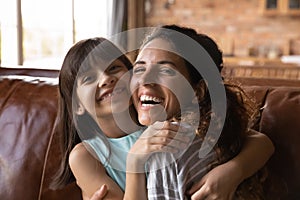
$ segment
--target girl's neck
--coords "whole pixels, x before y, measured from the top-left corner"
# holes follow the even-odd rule
[[[125,136],[134,132],[138,130],[140,128],[139,127],[132,118],[133,117],[134,118],[135,116],[128,116],[128,110],[121,113],[116,113],[106,118],[102,118],[101,120],[98,120],[99,125],[102,131],[107,137],[112,138],[117,138]]]

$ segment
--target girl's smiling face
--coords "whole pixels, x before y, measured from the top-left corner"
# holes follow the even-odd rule
[[[110,64],[104,71],[100,65],[104,63],[98,63],[99,66],[94,66],[85,72],[80,75],[77,80],[77,93],[79,101],[79,107],[76,114],[82,114],[86,112],[90,113],[93,118],[98,121],[102,118],[108,118],[112,116],[113,112],[117,111],[121,112],[129,108],[129,102],[124,100],[130,98],[129,90],[128,86],[129,80],[128,70],[124,63],[117,59]]]
[[[130,86],[133,94],[133,101],[138,113],[139,122],[144,125],[149,125],[156,121],[160,121],[172,118],[176,114],[180,113],[182,106],[185,106],[192,102],[192,98],[194,93],[189,83],[189,74],[184,60],[179,56],[172,52],[172,46],[166,40],[160,39],[154,39],[147,44],[140,52],[134,65],[132,78]],[[162,46],[165,49],[161,49]],[[170,51],[164,50],[169,49]]]

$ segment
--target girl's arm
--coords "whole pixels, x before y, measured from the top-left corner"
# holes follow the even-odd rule
[[[145,171],[145,164],[151,154],[155,152],[165,152],[176,153],[188,145],[189,139],[184,132],[188,131],[181,128],[176,124],[173,124],[169,122],[165,121],[166,122],[156,122],[152,125],[147,128],[136,142],[131,148],[127,156],[127,162],[126,166],[127,170],[126,175],[126,187],[125,192],[124,199],[133,200],[147,200],[147,185]]]
[[[212,196],[217,198],[215,199],[232,199],[232,198],[237,187],[242,181],[252,175],[265,165],[268,160],[274,152],[274,147],[272,142],[266,135],[250,129],[250,133],[246,139],[245,143],[240,153],[234,158],[210,171],[208,174],[203,177],[201,181],[194,185],[188,193],[192,195],[192,199],[201,199],[205,196],[206,198]]]
[[[136,164],[135,161],[128,156],[127,162],[129,166],[127,166],[126,181],[126,187],[124,197],[125,200],[147,200],[147,192],[146,179],[146,175],[144,172],[140,172],[143,170],[137,170],[133,169],[136,168],[137,169],[139,164]]]
[[[105,169],[101,163],[86,149],[82,143],[80,143],[74,147],[70,154],[69,159],[69,164],[74,175],[76,179],[77,185],[81,188],[84,199],[90,199],[99,188],[99,186],[106,185],[108,193],[105,195],[105,199],[111,199],[118,200],[123,199],[123,192],[120,188],[106,173]]]

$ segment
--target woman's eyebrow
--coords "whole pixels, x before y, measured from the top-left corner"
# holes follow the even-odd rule
[[[134,62],[133,66],[134,66],[138,64],[145,64],[145,61],[137,61],[135,62]]]
[[[171,61],[164,60],[162,61],[157,62],[157,64],[169,64],[174,66],[175,68],[176,66],[176,64],[175,63]]]
[[[169,64],[174,66],[175,67],[176,67],[175,63],[171,61],[163,60],[161,61],[159,61],[155,64],[161,64],[159,65],[165,64]],[[146,64],[146,62],[144,61],[137,61],[132,65],[134,66],[138,64]]]

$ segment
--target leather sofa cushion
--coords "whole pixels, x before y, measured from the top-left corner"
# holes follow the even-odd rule
[[[300,199],[300,158],[300,91],[300,87],[277,87],[270,90],[266,99],[260,122],[260,131],[267,134],[271,139],[275,146],[275,152],[268,163],[269,172],[273,182],[279,185],[275,185],[271,192],[275,195],[277,193],[277,197],[281,196],[284,199]]]
[[[28,81],[6,78],[2,78],[0,86],[0,126],[1,130],[0,151],[0,177],[1,183],[6,183],[0,185],[0,199],[38,199],[38,197],[46,152],[56,116],[57,104],[57,87],[54,85],[45,84],[35,79],[29,79]]]

